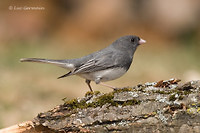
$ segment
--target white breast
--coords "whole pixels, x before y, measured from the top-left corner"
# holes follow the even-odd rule
[[[122,68],[113,68],[115,69],[110,69],[99,71],[86,74],[80,74],[79,76],[86,79],[93,81],[97,81],[95,80],[100,79],[100,82],[103,82],[112,80],[116,79],[120,77],[127,72],[126,71],[126,70]]]

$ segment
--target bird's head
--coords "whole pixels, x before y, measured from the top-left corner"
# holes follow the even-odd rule
[[[114,45],[119,48],[131,49],[135,49],[134,50],[140,45],[144,43],[146,43],[146,41],[137,36],[133,35],[127,35],[129,36],[125,36],[121,37],[114,42],[113,45]]]

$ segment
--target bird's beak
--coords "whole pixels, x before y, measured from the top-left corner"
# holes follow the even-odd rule
[[[147,42],[145,41],[147,40],[140,39],[139,42],[140,45]]]

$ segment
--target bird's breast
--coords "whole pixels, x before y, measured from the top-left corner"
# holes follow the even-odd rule
[[[120,77],[124,74],[125,74],[127,70],[123,68],[119,67],[117,68],[112,68],[104,70],[93,72],[89,73],[79,74],[80,77],[93,81],[97,81],[95,80],[100,79],[100,82],[103,82],[112,80],[116,79]]]

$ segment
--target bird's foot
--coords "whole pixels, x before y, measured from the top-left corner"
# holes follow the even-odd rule
[[[117,87],[113,87],[113,86],[102,83],[99,83],[100,85],[110,88],[114,90],[119,89]]]

